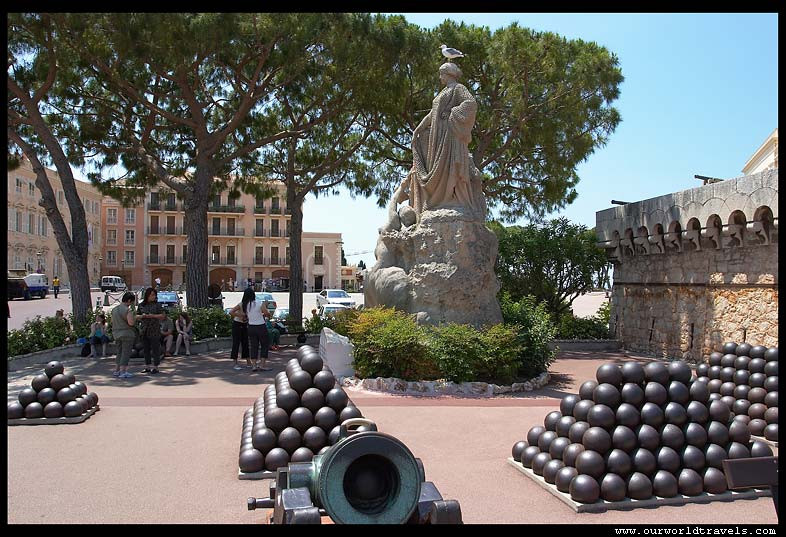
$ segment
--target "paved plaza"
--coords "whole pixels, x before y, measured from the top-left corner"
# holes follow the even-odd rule
[[[263,523],[264,512],[246,510],[246,497],[267,495],[269,482],[237,480],[237,458],[244,412],[294,355],[294,348],[271,353],[272,372],[233,371],[228,351],[165,360],[160,375],[121,380],[112,378],[113,359],[65,361],[66,368],[99,395],[101,411],[80,425],[8,427],[8,520],[12,523]],[[776,524],[777,520],[771,498],[606,512],[599,514],[578,514],[506,463],[513,443],[524,438],[530,427],[540,424],[547,413],[558,408],[560,398],[572,393],[604,363],[652,359],[613,353],[562,353],[551,368],[552,382],[541,390],[496,398],[412,397],[346,390],[365,416],[377,422],[379,429],[400,439],[424,462],[427,479],[434,482],[445,498],[459,500],[466,523],[684,524]],[[8,373],[9,397],[18,393],[43,368],[39,366]],[[132,371],[141,369],[141,360],[132,360]]]

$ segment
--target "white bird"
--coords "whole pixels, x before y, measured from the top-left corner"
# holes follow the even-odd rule
[[[456,49],[447,47],[444,43],[440,45],[441,51],[443,56],[449,59],[452,59],[460,57],[465,57],[465,54],[460,51]]]

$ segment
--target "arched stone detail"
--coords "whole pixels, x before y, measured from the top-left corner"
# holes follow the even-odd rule
[[[729,215],[727,227],[727,231],[729,238],[728,244],[740,247],[744,246],[743,233],[747,225],[747,220],[744,212],[740,210],[735,210]]]
[[[624,233],[624,237],[620,239],[620,245],[624,253],[628,253],[632,256],[635,256],[635,249],[633,231],[631,228],[627,228]]]
[[[701,251],[701,224],[697,218],[691,218],[687,223],[685,232],[683,230],[683,238],[688,241],[694,245],[694,251]]]
[[[715,249],[721,249],[722,245],[721,235],[723,226],[722,219],[716,214],[712,214],[707,218],[705,226],[701,233],[702,237],[710,241],[714,245]]]
[[[760,244],[766,245],[770,244],[770,236],[773,226],[773,213],[769,206],[764,206],[758,207],[754,213],[753,220],[754,221],[747,224],[747,230],[750,235],[758,239]]]
[[[672,220],[669,225],[668,232],[665,236],[664,239],[665,244],[674,249],[678,252],[682,252],[682,228],[678,220]]]
[[[636,235],[634,238],[634,243],[636,246],[636,253],[642,253],[649,256],[650,250],[650,244],[648,239],[649,235],[648,230],[646,226],[639,226],[637,230]]]

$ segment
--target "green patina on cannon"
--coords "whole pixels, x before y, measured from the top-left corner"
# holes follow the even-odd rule
[[[462,523],[460,507],[456,500],[444,500],[432,482],[426,481],[423,465],[401,441],[387,434],[378,432],[375,424],[369,420],[359,418],[347,420],[340,426],[340,440],[322,455],[315,456],[311,462],[290,464],[277,470],[275,481],[271,485],[269,499],[248,498],[248,509],[273,508],[273,524],[319,524],[323,515],[329,516],[335,523],[358,524],[409,524]]]

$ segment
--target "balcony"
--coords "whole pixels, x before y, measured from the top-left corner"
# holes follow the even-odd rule
[[[108,218],[107,221],[107,225],[117,225],[117,218]]]
[[[244,228],[238,227],[233,228],[235,229],[221,228],[215,228],[211,226],[208,231],[209,236],[217,236],[240,237],[245,237]]]
[[[280,257],[255,257],[253,264],[256,266],[283,266],[289,264],[284,258]]]
[[[208,206],[208,212],[231,213],[238,213],[242,214],[245,213],[245,207],[237,205],[236,206],[222,205],[217,205],[213,204]]]
[[[112,239],[113,238],[107,238],[106,243],[106,245],[117,245],[117,240],[116,238]]]
[[[182,203],[162,203],[147,203],[147,209],[151,211],[183,211]]]
[[[255,237],[265,237],[267,236],[266,233],[267,230],[261,229],[255,229],[254,236]]]
[[[281,214],[282,210],[280,206],[273,206],[275,207],[270,207],[269,212],[269,214]]]
[[[149,265],[185,265],[184,259],[176,256],[151,256],[146,257],[146,263]]]
[[[214,266],[233,266],[237,265],[237,257],[211,257],[209,265]]]
[[[266,210],[264,206],[255,206],[254,209],[254,214],[265,214],[266,212]]]

